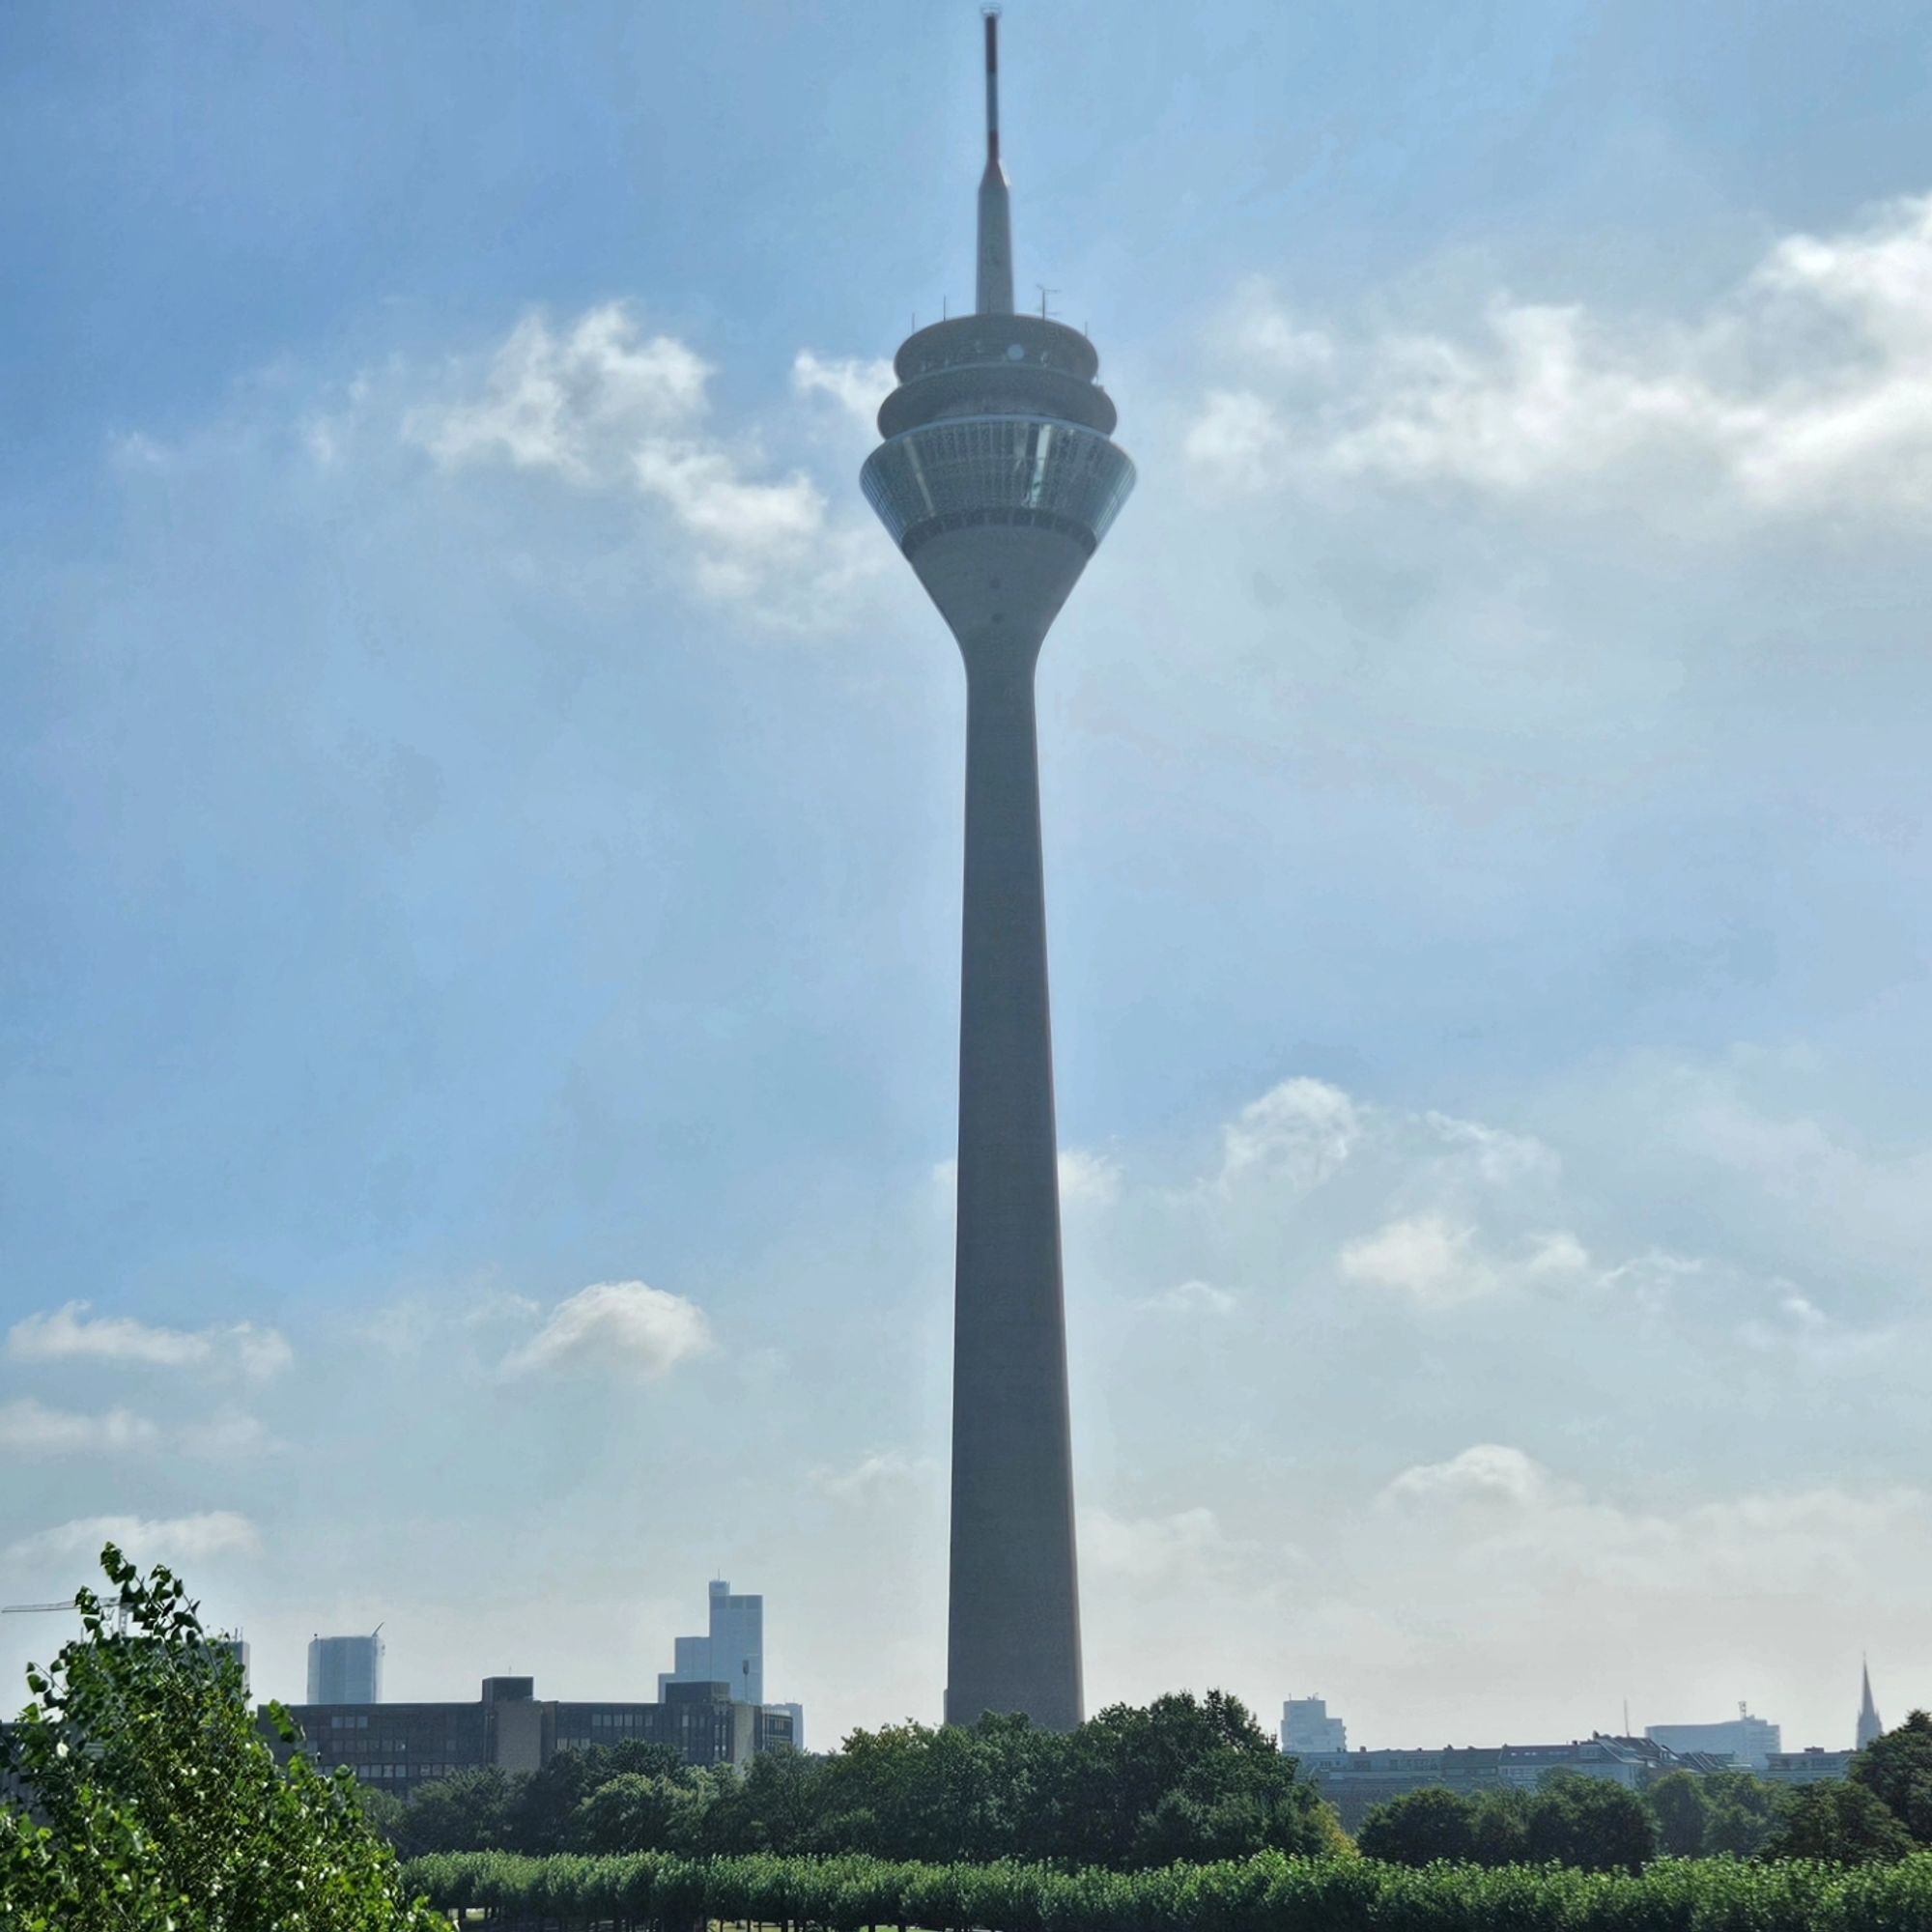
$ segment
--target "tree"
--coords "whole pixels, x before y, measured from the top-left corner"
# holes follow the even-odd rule
[[[162,1567],[143,1576],[110,1544],[100,1561],[126,1627],[117,1629],[95,1592],[77,1592],[84,1634],[64,1648],[50,1669],[28,1668],[30,1704],[5,1741],[3,1768],[30,1794],[35,1814],[0,1807],[0,1922],[31,1928],[178,1928],[300,1926],[304,1932],[429,1932],[443,1921],[404,1898],[394,1855],[368,1825],[351,1774],[324,1776],[299,1753],[282,1768],[250,1716],[236,1660],[209,1643],[182,1581]],[[295,1732],[278,1706],[270,1706],[291,1740]]]
[[[647,1776],[663,1774],[666,1761],[664,1747],[631,1741],[616,1747],[591,1746],[557,1750],[540,1770],[522,1775],[511,1788],[503,1814],[502,1848],[533,1856],[579,1849],[574,1834],[578,1808],[592,1792],[613,1776],[636,1771]],[[674,1770],[681,1763],[672,1752],[669,1759]]]
[[[571,1838],[578,1849],[596,1854],[622,1854],[669,1849],[673,1842],[682,1811],[691,1804],[688,1792],[679,1780],[635,1773],[621,1773],[597,1786],[578,1805]]]
[[[1509,1787],[1486,1791],[1471,1802],[1471,1861],[1484,1866],[1498,1867],[1524,1862],[1528,1858],[1527,1845],[1530,1801],[1525,1793]]]
[[[1845,1780],[1826,1780],[1804,1787],[1797,1797],[1783,1824],[1765,1848],[1765,1857],[1776,1859],[1804,1858],[1849,1864],[1886,1861],[1905,1857],[1915,1850],[1913,1835],[1887,1804],[1863,1784]]]
[[[1038,1747],[1033,1772],[1043,1800],[1036,1826],[1017,1847],[1023,1854],[1128,1870],[1169,1861],[1244,1856],[1264,1849],[1315,1855],[1334,1841],[1316,1788],[1298,1777],[1293,1760],[1284,1755],[1236,1697],[1211,1690],[1203,1699],[1186,1692],[1163,1696],[1145,1708],[1112,1706],[1073,1732]]]
[[[1921,1846],[1932,1846],[1932,1716],[1916,1709],[1897,1728],[1886,1733],[1856,1755],[1847,1776],[1881,1800]]]
[[[1562,1862],[1585,1870],[1637,1872],[1658,1851],[1658,1833],[1651,1815],[1634,1793],[1620,1784],[1570,1772],[1557,1772],[1545,1778],[1528,1808],[1525,1849],[1532,1862]]]
[[[1463,1862],[1472,1859],[1475,1842],[1474,1808],[1468,1799],[1445,1787],[1426,1787],[1399,1795],[1371,1808],[1357,1833],[1357,1844],[1364,1858],[1418,1867],[1440,1861]]]
[[[1759,1854],[1781,1825],[1790,1805],[1790,1789],[1769,1783],[1747,1771],[1720,1771],[1705,1777],[1706,1820],[1700,1853],[1707,1857],[1753,1858]]]
[[[744,1810],[754,1841],[742,1849],[793,1855],[819,1848],[823,1830],[827,1796],[826,1780],[817,1762],[787,1745],[755,1755],[743,1779]]]
[[[1691,1858],[1702,1856],[1708,1812],[1703,1776],[1683,1771],[1669,1774],[1652,1784],[1644,1796],[1657,1825],[1662,1849],[1671,1857]]]
[[[504,1849],[513,1786],[502,1772],[493,1767],[467,1768],[420,1788],[406,1805],[393,1836],[403,1856],[411,1858],[438,1852],[475,1852]]]

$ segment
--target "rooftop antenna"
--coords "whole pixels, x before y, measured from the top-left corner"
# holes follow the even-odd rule
[[[1048,298],[1052,294],[1059,293],[1059,289],[1037,283],[1040,298],[1040,307],[1039,312],[1042,320],[1049,320]]]
[[[979,211],[976,309],[980,314],[1011,314],[1013,310],[1010,208],[1008,181],[1001,161],[998,111],[998,6],[983,9],[986,114],[986,159],[979,193]]]

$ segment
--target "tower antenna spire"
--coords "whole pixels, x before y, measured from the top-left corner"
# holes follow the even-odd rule
[[[976,310],[983,314],[1009,314],[1013,312],[1013,287],[1009,191],[1001,158],[998,103],[998,6],[983,9],[986,117],[986,158],[979,193]]]

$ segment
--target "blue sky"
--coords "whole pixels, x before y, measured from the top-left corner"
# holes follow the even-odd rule
[[[3,706],[0,1163],[0,1573],[9,1601],[66,1590],[109,1520],[249,1632],[263,1691],[295,1693],[308,1633],[387,1622],[394,1695],[459,1695],[512,1662],[553,1694],[643,1694],[716,1572],[768,1593],[772,1692],[807,1702],[814,1737],[939,1707],[962,690],[950,645],[856,493],[886,358],[911,320],[966,298],[979,111],[973,7],[743,5],[687,10],[14,9],[0,28]],[[1091,1695],[1225,1683],[1263,1707],[1316,1690],[1370,1743],[1474,1742],[1719,1716],[1746,1697],[1798,1744],[1845,1742],[1863,1646],[1885,1707],[1932,1699],[1932,1509],[1922,1395],[1932,1239],[1924,549],[1932,509],[1932,158],[1923,26],[1905,6],[1305,10],[1014,4],[1005,44],[1019,278],[1093,331],[1142,483],[1043,660],[1044,784]],[[52,1644],[10,1623],[0,1667]]]

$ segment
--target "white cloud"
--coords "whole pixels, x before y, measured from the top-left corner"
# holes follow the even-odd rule
[[[558,328],[540,313],[526,315],[481,371],[458,360],[448,381],[455,396],[415,406],[405,413],[404,433],[449,471],[497,464],[554,476],[579,488],[632,495],[667,514],[679,540],[675,551],[696,590],[785,629],[815,630],[839,615],[854,586],[880,568],[888,548],[857,515],[835,517],[819,485],[801,470],[771,479],[755,439],[725,440],[708,428],[710,366],[688,346],[666,334],[647,336],[624,303],[602,304]],[[802,394],[822,390],[847,401],[868,378],[869,365],[820,358],[806,351],[793,368],[794,387]]]
[[[176,1563],[229,1554],[253,1554],[263,1547],[258,1527],[247,1518],[234,1511],[210,1511],[172,1519],[146,1519],[130,1516],[101,1516],[73,1520],[21,1539],[10,1547],[8,1555],[23,1560],[97,1557],[103,1545],[112,1541],[129,1557],[140,1562],[167,1561]]]
[[[1494,1444],[1478,1444],[1445,1462],[1409,1467],[1391,1480],[1377,1499],[1383,1507],[1415,1508],[1427,1511],[1469,1505],[1522,1510],[1550,1503],[1568,1492],[1539,1464],[1518,1448]]]
[[[1120,1164],[1110,1156],[1091,1151],[1069,1149],[1061,1151],[1058,1156],[1058,1179],[1062,1203],[1102,1206],[1112,1203],[1119,1197],[1122,1178]]]
[[[1143,1305],[1157,1313],[1191,1318],[1216,1318],[1230,1315],[1239,1306],[1240,1297],[1229,1291],[1200,1280],[1191,1279],[1147,1297]]]
[[[32,1458],[99,1455],[151,1454],[160,1449],[207,1460],[238,1459],[262,1454],[275,1445],[258,1417],[228,1409],[208,1420],[165,1428],[137,1413],[121,1406],[97,1414],[53,1408],[31,1397],[0,1405],[0,1451]]]
[[[279,1446],[260,1418],[243,1412],[229,1410],[198,1423],[185,1425],[175,1437],[183,1453],[202,1460],[244,1462],[272,1452]]]
[[[1288,1079],[1243,1108],[1236,1120],[1224,1126],[1220,1181],[1224,1188],[1240,1179],[1260,1175],[1281,1179],[1297,1188],[1313,1188],[1329,1179],[1348,1159],[1359,1137],[1362,1122],[1354,1104],[1342,1090],[1317,1079],[1301,1077]]]
[[[91,1317],[89,1302],[73,1301],[53,1312],[30,1315],[15,1324],[8,1334],[9,1352],[16,1359],[30,1361],[96,1361],[127,1366],[201,1369],[265,1381],[288,1367],[294,1356],[288,1343],[277,1331],[243,1322],[185,1331],[150,1324],[132,1317]]]
[[[890,360],[848,357],[823,357],[808,348],[797,353],[791,371],[794,390],[802,395],[820,394],[827,395],[867,431],[872,432],[878,408],[896,381]]]
[[[557,1303],[537,1334],[510,1352],[501,1365],[501,1374],[510,1378],[566,1373],[595,1373],[646,1380],[660,1379],[680,1364],[709,1351],[715,1344],[703,1311],[685,1297],[635,1281],[595,1284]]]
[[[1649,490],[1667,477],[1687,496],[1719,487],[1735,504],[1761,512],[1863,504],[1921,519],[1932,504],[1932,197],[1896,200],[1838,236],[1786,238],[1706,312],[1675,324],[1593,313],[1578,304],[1493,298],[1474,325],[1359,332],[1346,344],[1246,293],[1235,334],[1252,362],[1275,343],[1284,383],[1279,390],[1210,388],[1185,441],[1197,470],[1237,491],[1296,479],[1358,477],[1399,486],[1444,484],[1507,497],[1619,475]]]
[[[1485,1252],[1472,1226],[1454,1224],[1439,1213],[1428,1212],[1401,1218],[1345,1245],[1339,1257],[1340,1271],[1350,1281],[1406,1293],[1420,1305],[1441,1307],[1478,1300],[1503,1292],[1582,1279],[1589,1270],[1589,1253],[1573,1234],[1559,1231],[1529,1236],[1518,1254],[1504,1259]]]
[[[873,1450],[846,1469],[818,1468],[812,1471],[811,1482],[823,1494],[843,1503],[869,1504],[887,1495],[928,1484],[937,1471],[931,1459],[912,1456],[900,1449]]]
[[[1533,1176],[1553,1175],[1561,1165],[1553,1151],[1534,1136],[1517,1133],[1430,1110],[1420,1117],[1423,1123],[1453,1151],[1472,1157],[1477,1171],[1485,1180],[1503,1184]]]
[[[1208,392],[1198,418],[1190,425],[1183,441],[1183,454],[1190,465],[1217,481],[1236,489],[1260,490],[1273,480],[1288,444],[1288,432],[1273,404],[1250,389],[1234,390],[1215,388]]]
[[[35,1458],[119,1452],[151,1448],[159,1440],[159,1432],[151,1421],[120,1406],[98,1415],[56,1409],[28,1398],[0,1405],[0,1452]]]
[[[1079,1532],[1082,1564],[1092,1570],[1144,1585],[1199,1579],[1203,1572],[1220,1566],[1232,1548],[1212,1509],[1198,1506],[1168,1516],[1124,1518],[1096,1507],[1081,1511]]]
[[[405,432],[449,469],[495,458],[521,468],[553,470],[580,484],[605,480],[639,437],[687,425],[704,413],[710,367],[684,344],[667,335],[644,337],[624,305],[612,302],[591,308],[559,334],[540,312],[526,314],[492,358],[477,392],[461,401],[417,407],[406,419]]]
[[[1406,1216],[1345,1246],[1338,1261],[1342,1273],[1350,1280],[1405,1292],[1423,1304],[1443,1305],[1492,1294],[1498,1284],[1494,1271],[1474,1250],[1474,1229],[1450,1225],[1439,1213]]]

